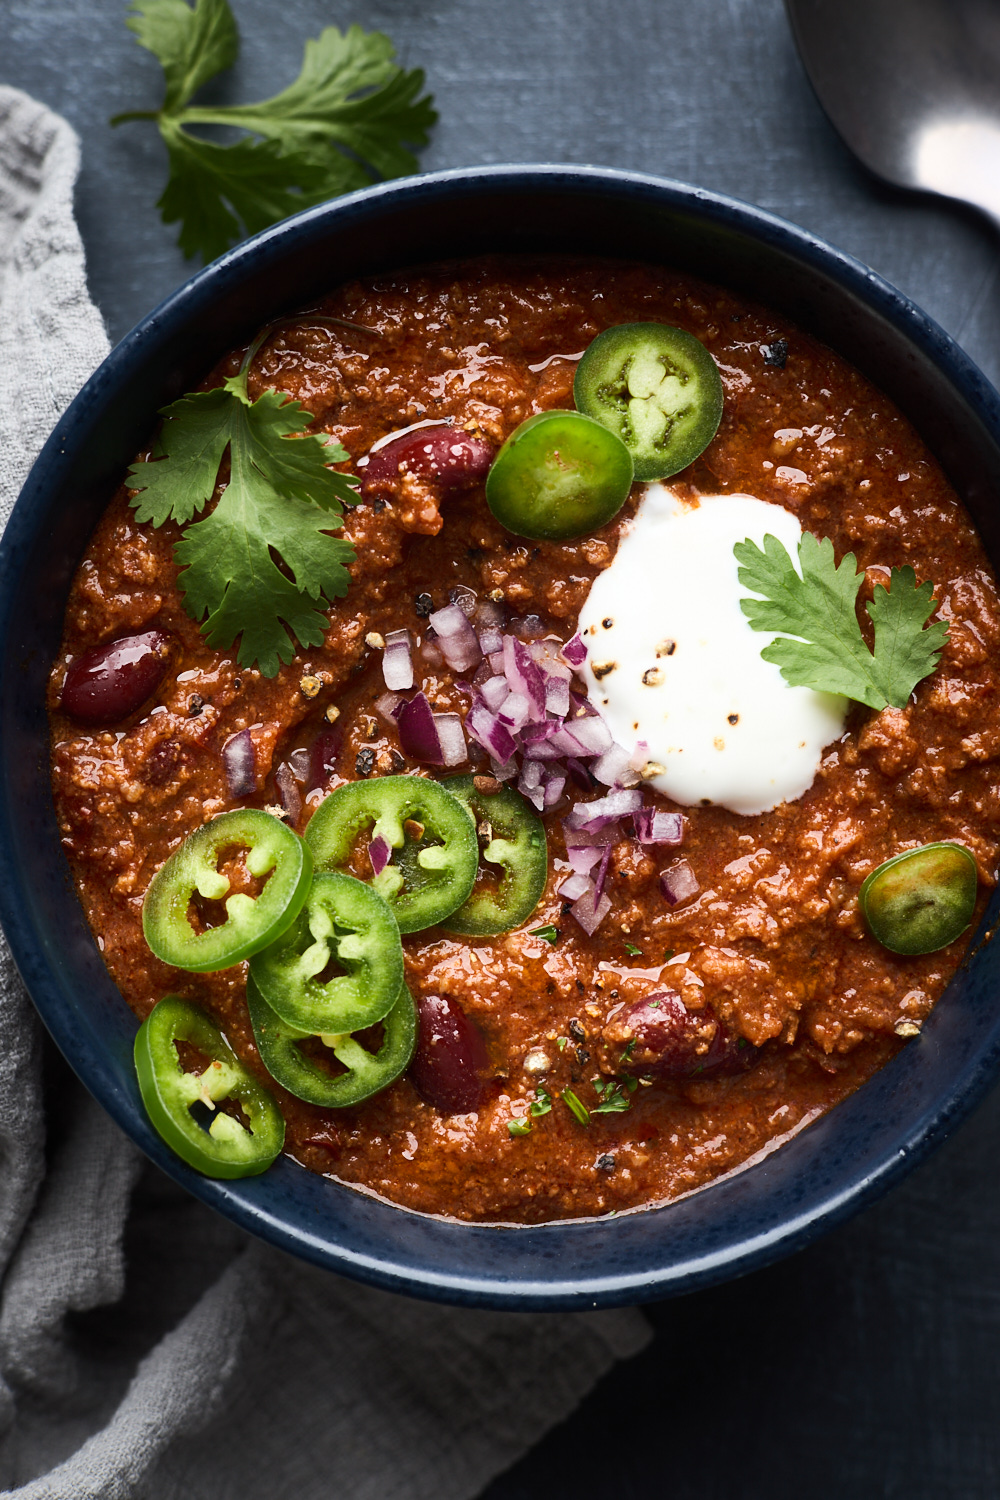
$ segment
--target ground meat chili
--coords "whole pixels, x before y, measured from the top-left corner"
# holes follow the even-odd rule
[[[554,891],[567,874],[560,824],[568,802],[545,814],[550,854],[548,885],[530,921],[499,938],[453,937],[438,927],[403,938],[407,983],[451,1054],[474,1057],[476,1087],[442,1092],[467,1111],[445,1114],[414,1086],[428,1066],[426,1035],[411,1073],[354,1109],[323,1111],[272,1085],[287,1123],[286,1150],[306,1166],[414,1209],[468,1219],[530,1222],[606,1213],[671,1199],[755,1158],[843,1099],[916,1034],[956,967],[968,938],[924,957],[897,957],[866,933],[856,899],[867,874],[906,845],[957,840],[976,857],[980,913],[994,879],[1000,829],[1000,716],[997,699],[1000,606],[992,573],[967,515],[926,448],[892,404],[845,362],[784,319],[727,292],[661,269],[624,264],[493,260],[404,274],[335,291],[319,310],[376,332],[368,334],[303,316],[275,330],[252,364],[250,396],[271,387],[295,395],[358,462],[380,438],[409,424],[447,418],[495,447],[535,411],[570,406],[577,359],[601,330],[621,323],[664,321],[697,335],[720,365],[726,401],[717,437],[676,481],[689,495],[743,491],[784,506],[868,570],[862,600],[893,566],[911,563],[952,625],[940,664],[905,709],[852,709],[843,738],[828,747],[813,785],[799,800],[754,817],[690,806],[681,849],[646,848],[627,837],[614,848],[606,885],[613,909],[589,938]],[[641,490],[603,530],[568,542],[530,542],[506,533],[485,507],[481,473],[466,489],[414,468],[370,482],[343,528],[357,550],[349,596],[334,607],[324,647],[302,651],[270,681],[210,648],[181,605],[172,553],[178,527],[137,525],[123,488],[100,521],[72,584],[62,645],[51,678],[52,778],[62,838],[83,907],[115,983],[140,1019],[168,992],[205,1007],[250,1071],[266,1081],[247,1016],[245,966],[192,975],[156,960],[142,939],[141,904],[153,873],[205,819],[239,805],[283,809],[301,834],[323,796],[344,782],[418,770],[374,706],[384,689],[378,638],[405,627],[425,643],[413,653],[417,681],[436,712],[464,713],[469,697],[427,637],[427,616],[463,589],[504,601],[508,630],[570,637],[592,581],[608,564]],[[59,705],[64,681],[83,653],[143,632],[156,658],[136,672],[150,695],[99,724],[69,717]],[[228,790],[221,749],[236,733],[250,736],[253,794],[235,800]],[[659,871],[677,856],[695,873],[698,892],[670,907],[659,892]],[[638,1083],[618,1088],[631,1025]],[[211,372],[205,390],[240,368],[240,349]],[[615,1091],[626,1107],[592,1112]],[[484,756],[456,772],[490,770]]]

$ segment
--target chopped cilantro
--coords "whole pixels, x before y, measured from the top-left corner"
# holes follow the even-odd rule
[[[381,179],[413,172],[418,164],[409,146],[423,146],[437,117],[430,96],[419,97],[425,81],[421,70],[403,71],[395,62],[393,45],[385,35],[351,26],[344,34],[331,25],[305,44],[301,73],[291,85],[270,99],[244,106],[190,105],[191,98],[204,84],[236,62],[240,39],[228,0],[196,0],[193,8],[182,0],[137,0],[127,23],[141,45],[156,55],[164,71],[165,89],[161,109],[126,112],[113,118],[112,125],[137,119],[156,122],[168,152],[169,178],[158,205],[165,223],[180,222],[179,244],[187,257],[200,252],[207,261],[221,254],[243,233],[254,233],[300,209]],[[189,126],[224,126],[247,133],[228,145],[191,134]]]
[[[642,952],[641,948],[629,942],[625,942],[624,945],[627,953],[631,956],[640,956]]]
[[[563,1090],[561,1097],[563,1101],[580,1124],[587,1126],[590,1120],[590,1113],[572,1089],[567,1088]]]
[[[632,1037],[626,1044],[622,1052],[620,1061],[624,1063],[630,1060],[636,1045],[636,1038]]]
[[[508,1121],[508,1132],[513,1137],[524,1137],[531,1133],[533,1118],[541,1117],[549,1113],[552,1107],[551,1096],[543,1086],[537,1086],[535,1099],[530,1102],[528,1115],[514,1118]]]
[[[788,684],[843,695],[875,709],[905,706],[915,685],[933,671],[948,634],[948,623],[942,620],[924,628],[934,609],[932,582],[918,583],[910,565],[892,569],[888,589],[879,583],[866,609],[874,625],[874,652],[865,645],[854,606],[864,574],[858,571],[855,555],[848,553],[837,565],[832,541],[804,532],[798,547],[800,575],[783,545],[772,535],[765,536],[763,551],[748,539],[735,545],[739,582],[763,598],[741,598],[741,608],[755,630],[780,633],[760,652],[763,659],[778,665]]]
[[[561,1036],[557,1038],[557,1045],[560,1051],[564,1051],[569,1042],[569,1038],[565,1036]]]
[[[622,1112],[630,1108],[631,1101],[630,1096],[638,1087],[636,1078],[626,1074],[619,1082],[611,1078],[606,1081],[594,1080],[594,1087],[600,1103],[590,1112],[594,1114]]]
[[[530,935],[541,938],[552,944],[556,943],[561,935],[559,931],[554,925],[546,925],[537,929],[531,930]]]
[[[127,475],[138,520],[160,526],[170,519],[184,526],[212,499],[226,450],[230,460],[229,481],[212,513],[186,529],[173,554],[181,570],[178,580],[188,614],[199,621],[210,645],[225,651],[241,636],[237,659],[241,666],[257,665],[268,678],[295,655],[290,633],[304,646],[321,646],[329,622],[322,610],[347,591],[353,548],[328,533],[340,528],[343,503],[355,504],[357,481],[328,467],[347,458],[346,450],[316,434],[299,435],[312,419],[307,411],[283,392],[268,390],[252,403],[246,390],[250,350],[241,372],[213,390],[184,396],[162,410],[165,421],[151,460],[134,464]],[[284,564],[284,572],[274,560],[275,552]]]

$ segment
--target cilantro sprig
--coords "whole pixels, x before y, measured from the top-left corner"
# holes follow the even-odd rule
[[[799,572],[781,542],[771,534],[765,536],[763,550],[749,539],[734,545],[740,583],[763,598],[741,598],[741,607],[753,630],[781,633],[761,651],[762,658],[778,666],[788,684],[843,695],[875,709],[906,706],[915,685],[934,670],[949,632],[946,620],[926,625],[935,608],[931,581],[917,585],[915,571],[908,565],[891,570],[889,589],[879,584],[866,608],[874,626],[874,650],[867,648],[854,607],[864,574],[858,571],[855,555],[848,553],[837,565],[832,541],[804,532],[798,547]]]
[[[207,261],[223,253],[241,235],[258,231],[292,213],[336,195],[414,171],[418,164],[411,148],[426,146],[430,129],[437,119],[430,96],[421,96],[425,77],[420,69],[404,71],[396,63],[390,38],[352,26],[344,33],[331,26],[305,45],[301,74],[287,89],[259,103],[230,106],[190,104],[197,91],[236,61],[240,39],[228,0],[196,0],[193,8],[184,0],[137,0],[126,25],[163,66],[165,89],[161,109],[132,111],[115,116],[111,124],[147,119],[157,124],[169,155],[169,180],[158,204],[165,223],[180,222],[179,244],[187,257],[200,253]],[[222,126],[247,132],[242,138],[227,144],[191,134],[191,127]]]
[[[178,580],[186,608],[215,649],[227,650],[240,638],[237,660],[242,667],[257,666],[269,678],[294,656],[293,636],[302,646],[320,646],[330,622],[323,611],[349,588],[347,566],[356,555],[348,542],[328,534],[340,528],[343,505],[357,502],[357,480],[328,467],[349,458],[344,448],[318,434],[302,434],[312,419],[309,411],[282,391],[268,390],[252,402],[247,389],[248,369],[260,338],[248,352],[240,372],[213,390],[186,395],[161,410],[165,420],[150,460],[134,463],[127,478],[138,520],[159,526],[171,519],[186,528],[173,553],[181,569]],[[215,508],[204,519],[188,525],[213,497],[227,450],[230,474]]]

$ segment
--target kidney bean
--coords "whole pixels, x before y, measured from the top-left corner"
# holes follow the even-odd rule
[[[483,1076],[489,1068],[489,1058],[482,1034],[457,1003],[448,996],[422,995],[417,1002],[419,1026],[418,1045],[409,1076],[423,1099],[443,1114],[467,1113],[480,1107],[485,1099],[487,1086]]]
[[[758,1049],[718,1021],[710,1010],[689,1011],[675,991],[666,990],[646,997],[615,1015],[604,1029],[602,1036],[605,1042],[619,1045],[629,1054],[616,1060],[617,1071],[647,1074],[663,1078],[700,1077],[708,1075],[731,1075],[745,1070],[757,1059]]]
[[[70,665],[62,688],[61,705],[65,712],[83,723],[94,725],[109,724],[129,717],[150,697],[160,684],[168,668],[171,652],[171,638],[160,630],[149,630],[142,633],[117,639],[84,653]]]
[[[392,486],[404,464],[408,472],[438,482],[445,491],[463,489],[485,479],[495,454],[494,446],[485,439],[449,425],[416,429],[397,438],[372,454],[367,465],[360,470],[361,492],[364,498],[384,491],[391,494]]]

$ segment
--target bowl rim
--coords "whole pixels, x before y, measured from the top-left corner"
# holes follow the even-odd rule
[[[18,968],[46,1026],[78,1075],[127,1134],[170,1176],[248,1231],[311,1262],[388,1289],[443,1301],[526,1310],[619,1305],[694,1290],[772,1263],[858,1211],[920,1160],[970,1113],[992,1084],[1000,1063],[1000,1021],[983,1020],[979,1042],[962,1052],[948,1092],[923,1106],[904,1128],[886,1129],[886,1110],[907,1088],[907,1063],[920,1050],[912,1043],[866,1084],[778,1152],[780,1158],[806,1139],[830,1135],[829,1121],[853,1113],[857,1129],[877,1130],[882,1142],[848,1171],[819,1170],[810,1192],[783,1187],[775,1156],[673,1203],[619,1215],[614,1229],[666,1215],[729,1184],[739,1213],[741,1179],[775,1177],[788,1202],[782,1216],[763,1214],[738,1242],[711,1242],[675,1264],[588,1271],[573,1266],[582,1248],[581,1234],[611,1228],[610,1220],[559,1220],[538,1226],[474,1225],[421,1215],[308,1173],[314,1182],[431,1227],[429,1244],[458,1232],[466,1248],[457,1258],[474,1264],[484,1244],[515,1246],[501,1251],[488,1272],[407,1262],[372,1249],[370,1236],[336,1244],[307,1222],[289,1223],[254,1177],[234,1183],[204,1178],[179,1162],[152,1131],[136,1100],[106,1060],[79,1051],[80,1035],[40,944],[18,877],[0,882],[0,918]],[[512,190],[533,193],[567,190],[643,196],[726,225],[821,272],[897,328],[945,377],[996,442],[1000,442],[1000,396],[955,341],[910,299],[861,262],[811,232],[745,202],[666,178],[604,167],[551,164],[501,164],[428,173],[373,186],[311,208],[244,241],[171,292],[115,346],[64,413],[25,481],[0,543],[0,642],[11,631],[11,584],[39,528],[39,509],[68,474],[93,414],[145,349],[163,341],[245,274],[284,254],[288,246],[374,216],[386,205],[430,205],[443,196]],[[0,803],[0,863],[18,872],[17,845],[7,800]],[[924,1029],[920,1048],[948,1038],[948,1009],[939,1004]],[[305,1170],[283,1158],[272,1170],[281,1180]],[[995,898],[976,937],[980,939],[999,908]]]

